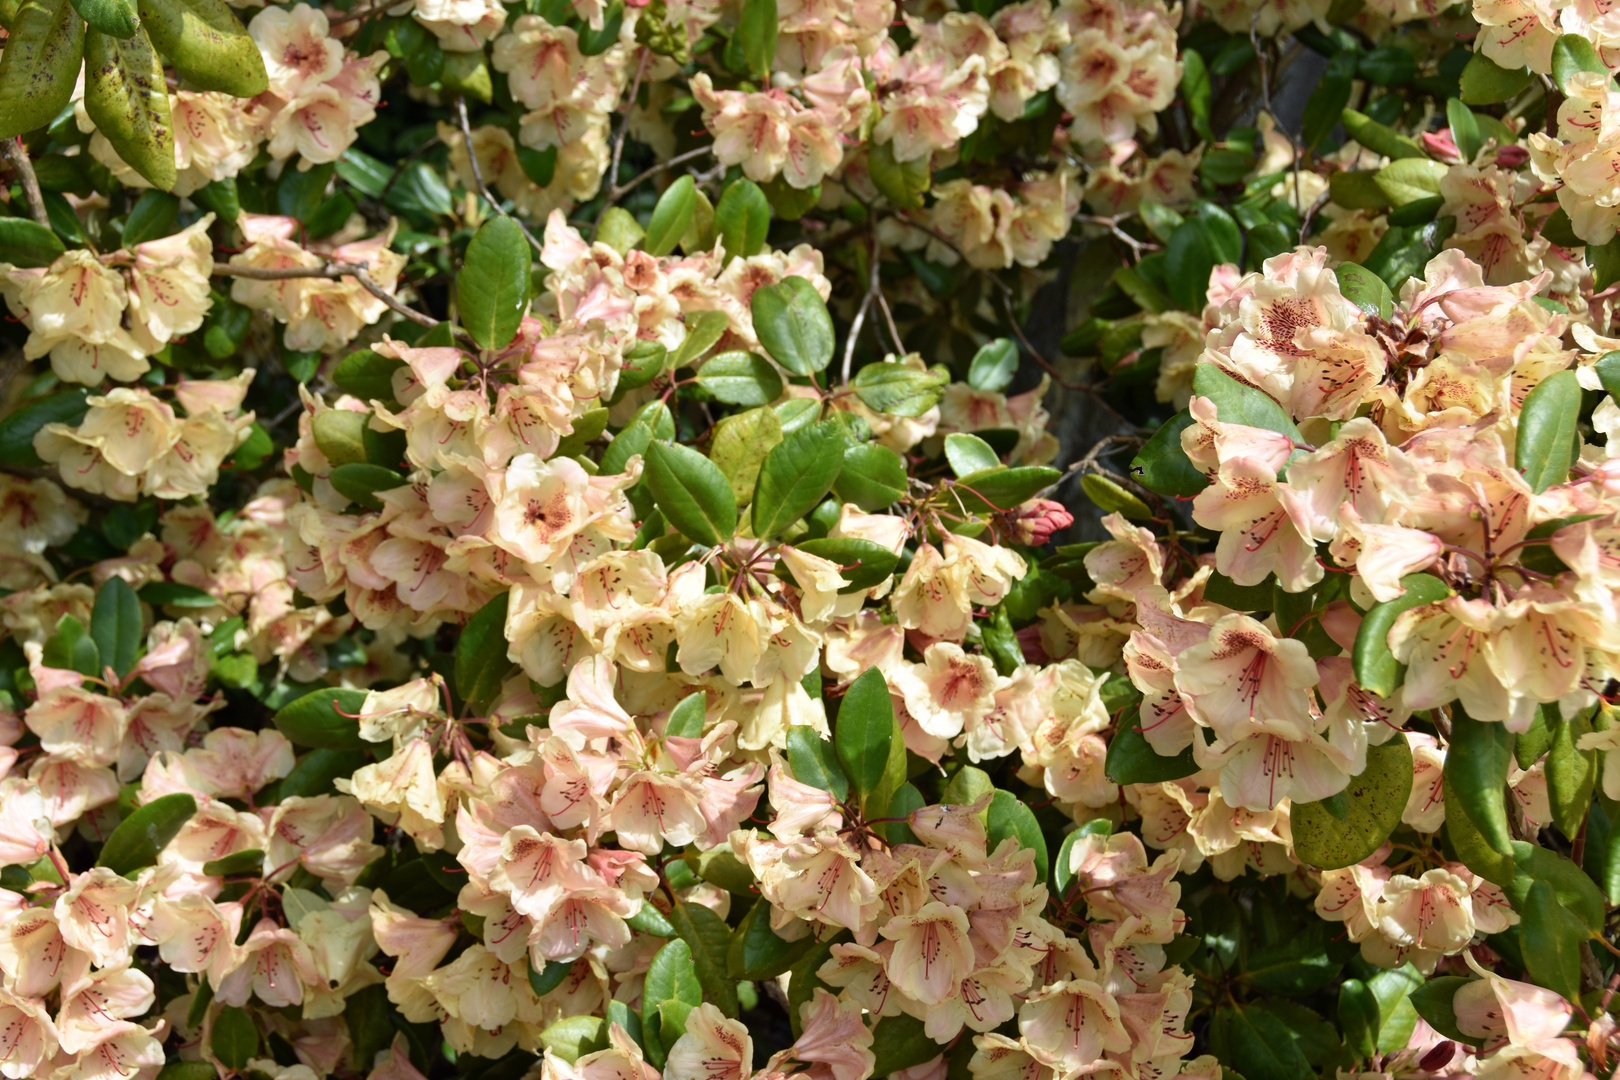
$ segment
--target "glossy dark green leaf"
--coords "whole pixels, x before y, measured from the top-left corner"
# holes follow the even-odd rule
[[[626,924],[631,928],[656,937],[673,938],[677,936],[675,928],[661,911],[650,903],[644,901],[637,913],[626,918]]]
[[[1288,1027],[1274,1014],[1261,1008],[1228,1004],[1216,1008],[1212,1014],[1209,1035],[1210,1049],[1224,1060],[1232,1062],[1246,1080],[1308,1080],[1316,1074]]]
[[[764,541],[775,537],[812,510],[831,490],[844,462],[846,443],[839,425],[829,419],[788,435],[766,455],[756,482],[752,504],[752,524],[754,535]]]
[[[715,211],[715,221],[727,260],[736,257],[747,257],[757,253],[765,247],[771,215],[770,203],[756,184],[746,179],[739,179],[730,184],[725,190]]]
[[[1197,367],[1194,378],[1194,395],[1208,398],[1215,404],[1218,420],[1278,432],[1302,444],[1304,440],[1285,409],[1264,392],[1239,382],[1214,364],[1202,364]]]
[[[1366,768],[1351,780],[1344,793],[1349,805],[1342,819],[1320,803],[1295,803],[1292,813],[1295,852],[1302,862],[1322,870],[1340,869],[1358,863],[1376,851],[1400,824],[1413,784],[1412,754],[1404,738],[1393,738],[1383,744],[1368,748]]]
[[[990,803],[987,822],[987,848],[992,851],[1005,839],[1015,838],[1021,847],[1030,848],[1035,854],[1036,880],[1044,882],[1048,877],[1049,858],[1044,836],[1032,810],[1012,792],[1003,788],[996,791]]]
[[[808,725],[792,725],[787,730],[787,758],[794,780],[830,793],[841,802],[848,797],[849,782],[837,760],[833,744]]]
[[[1406,611],[1444,599],[1452,591],[1442,581],[1428,574],[1412,574],[1401,579],[1406,593],[1395,599],[1378,604],[1367,612],[1359,627],[1353,650],[1353,659],[1356,682],[1363,689],[1387,698],[1399,687],[1402,677],[1402,667],[1395,658],[1388,644],[1388,635],[1397,618]]]
[[[119,823],[103,844],[97,864],[127,878],[133,878],[138,871],[156,863],[159,854],[196,812],[196,802],[192,795],[183,792],[158,797],[140,807]]]
[[[864,444],[844,449],[841,469],[834,483],[834,491],[841,500],[852,503],[866,512],[879,512],[905,496],[909,482],[904,460],[894,451],[878,444]],[[3,425],[0,425],[0,441],[3,441]]]
[[[1586,713],[1582,712],[1567,720],[1555,717],[1550,724],[1552,740],[1546,759],[1545,772],[1547,791],[1554,822],[1566,837],[1577,837],[1587,818],[1599,769],[1596,751],[1577,749],[1579,738],[1591,732],[1591,723]]]
[[[219,606],[219,601],[206,591],[196,587],[173,582],[156,582],[142,587],[137,594],[141,601],[154,607],[192,608],[197,609]]]
[[[737,31],[737,37],[746,69],[755,79],[763,83],[769,81],[776,53],[779,26],[777,0],[743,0]]]
[[[11,19],[5,49],[0,54],[0,138],[11,138],[49,125],[70,102],[80,73],[86,26],[68,0],[23,0]]]
[[[805,553],[829,560],[839,565],[841,573],[848,584],[840,589],[840,593],[850,593],[877,586],[890,577],[896,569],[898,558],[892,551],[873,541],[851,538],[823,538],[804,541],[794,546]]]
[[[1192,311],[1202,310],[1209,285],[1210,273],[1218,261],[1206,226],[1198,221],[1188,220],[1174,230],[1165,250],[1165,275],[1170,295],[1178,307]]]
[[[737,1016],[737,984],[727,966],[727,953],[731,948],[731,928],[722,917],[702,905],[677,902],[669,913],[669,923],[692,950],[692,964],[706,997],[728,1017]]]
[[[1213,143],[1216,139],[1210,127],[1210,119],[1213,96],[1212,86],[1207,67],[1201,55],[1191,55],[1197,51],[1189,49],[1185,55],[1181,85],[1183,101],[1188,110],[1195,131],[1207,142]]]
[[[1538,845],[1515,840],[1511,845],[1514,869],[1513,880],[1504,887],[1504,892],[1515,910],[1524,911],[1530,903],[1530,886],[1537,881],[1543,881],[1552,889],[1558,904],[1592,932],[1598,932],[1605,924],[1607,909],[1603,894],[1581,867],[1571,860]]]
[[[6,262],[18,268],[31,268],[48,266],[66,250],[63,243],[51,229],[25,218],[6,217],[0,219],[0,262]]]
[[[1521,912],[1520,928],[1526,969],[1534,982],[1558,993],[1572,1001],[1579,1001],[1581,974],[1580,948],[1590,935],[1584,926],[1558,903],[1550,885],[1544,881],[1536,881],[1529,890],[1529,902]]]
[[[233,853],[224,857],[207,861],[203,865],[203,874],[226,877],[244,875],[256,875],[263,870],[264,851],[258,849],[250,849]]]
[[[747,351],[729,351],[715,355],[704,363],[697,376],[697,385],[719,401],[729,404],[743,406],[767,406],[781,396],[783,385],[782,380],[775,367],[763,358]]]
[[[1471,162],[1483,144],[1483,139],[1478,121],[1472,111],[1460,100],[1453,98],[1447,101],[1446,108],[1447,121],[1455,143],[1464,162]]]
[[[738,520],[736,504],[727,479],[721,469],[700,452],[676,443],[655,442],[648,446],[644,461],[646,482],[659,509],[669,523],[691,540],[711,547],[725,543],[735,534]]]
[[[558,987],[566,980],[574,965],[574,961],[548,961],[539,972],[530,967],[528,974],[528,980],[532,989],[537,997],[542,997]]]
[[[377,465],[362,462],[339,465],[333,468],[327,477],[336,491],[364,509],[373,511],[382,510],[383,503],[376,496],[377,492],[395,489],[406,485],[406,478],[396,471]]]
[[[1416,142],[1396,132],[1392,129],[1355,110],[1346,108],[1341,115],[1341,122],[1350,137],[1370,150],[1395,160],[1407,158],[1419,158],[1427,160],[1427,155]],[[1258,1080],[1252,1076],[1247,1080]]]
[[[1148,489],[1158,494],[1182,498],[1195,496],[1209,485],[1209,479],[1192,464],[1182,447],[1181,432],[1196,423],[1185,409],[1160,427],[1146,442],[1131,463],[1132,475]]]
[[[1348,979],[1340,984],[1337,1008],[1337,1020],[1346,1045],[1356,1056],[1357,1060],[1369,1060],[1375,1053],[1380,1024],[1380,1011],[1378,1002],[1365,982],[1358,979]]]
[[[895,715],[888,685],[881,671],[871,667],[852,682],[841,703],[834,729],[834,744],[837,756],[853,794],[876,805],[875,796],[880,796],[886,805],[887,798],[904,780],[904,744]],[[894,757],[899,759],[899,777],[895,776]]]
[[[87,114],[121,159],[155,187],[166,192],[174,186],[177,176],[172,118],[163,65],[144,28],[139,28],[124,41],[91,28],[86,32],[84,44],[85,74],[84,104]]]
[[[604,474],[622,473],[632,456],[644,454],[653,439],[672,439],[675,433],[674,419],[667,405],[655,400],[642,407],[616,436],[603,454],[599,470]]]
[[[1514,463],[1535,492],[1539,493],[1566,480],[1577,450],[1576,434],[1581,408],[1582,391],[1574,371],[1566,369],[1550,375],[1535,386],[1526,397],[1520,415]]]
[[[1411,82],[1417,73],[1417,61],[1409,50],[1396,46],[1386,46],[1372,50],[1360,58],[1357,67],[1361,77],[1374,84],[1387,86],[1404,85]]]
[[[689,175],[682,175],[664,191],[654,209],[648,224],[644,249],[651,255],[662,257],[673,252],[681,237],[691,225],[696,205],[695,180]]]
[[[969,513],[1007,512],[1058,482],[1063,476],[1059,470],[1042,466],[1021,466],[976,472],[960,478],[951,488],[952,499],[959,501],[959,508]]]
[[[814,934],[806,934],[794,942],[785,941],[770,928],[772,906],[762,899],[756,903],[732,933],[728,950],[728,974],[732,979],[759,980],[774,978],[786,972],[817,944]]]
[[[1469,983],[1471,979],[1455,976],[1437,976],[1410,992],[1408,999],[1417,1012],[1428,1024],[1445,1037],[1465,1044],[1474,1041],[1459,1030],[1454,1004],[1455,993]]]
[[[516,334],[528,305],[530,283],[531,249],[518,224],[502,215],[484,222],[469,244],[456,284],[458,320],[478,344],[485,349],[497,349],[507,344]]]
[[[1155,752],[1137,727],[1123,720],[1110,740],[1105,760],[1105,775],[1116,784],[1161,783],[1183,778],[1200,771],[1190,746],[1175,757],[1166,757]]]
[[[1344,263],[1337,267],[1336,271],[1341,293],[1367,315],[1390,319],[1393,309],[1393,296],[1387,284],[1380,278],[1364,267],[1354,263]]]
[[[1501,103],[1516,97],[1530,85],[1535,76],[1526,68],[1504,69],[1482,52],[1476,52],[1471,56],[1460,77],[1460,100],[1469,105],[1488,105]]]
[[[54,632],[44,643],[42,658],[42,663],[47,667],[76,671],[85,676],[100,678],[102,672],[99,650],[94,640],[79,620],[71,615],[64,615],[58,622]]]
[[[778,363],[796,375],[807,376],[825,369],[833,354],[835,342],[832,321],[825,303],[812,283],[802,277],[790,276],[777,283],[756,288],[750,300],[750,310],[755,333],[761,344]],[[725,203],[724,197],[720,208],[723,213]]]
[[[365,401],[379,400],[387,403],[395,400],[393,376],[396,371],[406,366],[402,360],[384,356],[369,349],[363,349],[350,354],[338,363],[332,374],[332,382],[341,389]]]
[[[274,726],[298,746],[332,750],[366,750],[371,744],[360,738],[358,717],[367,696],[367,690],[327,687],[310,692],[278,710],[273,717]]]
[[[468,620],[457,642],[454,667],[456,691],[461,699],[476,708],[482,707],[493,700],[514,664],[509,658],[505,632],[510,596],[503,592],[487,602]]]
[[[873,1077],[885,1077],[897,1072],[924,1064],[941,1054],[945,1048],[926,1035],[924,1020],[904,1014],[880,1018],[873,1028],[872,1051],[876,1060],[871,1073]]]
[[[268,90],[268,75],[257,44],[224,0],[140,0],[139,5],[144,27],[154,45],[195,88],[250,98]]]
[[[1511,854],[1497,851],[1481,832],[1465,809],[1451,777],[1448,773],[1443,778],[1442,792],[1445,810],[1445,842],[1465,866],[1476,874],[1505,889],[1515,881],[1515,861]]]
[[[673,371],[688,366],[705,355],[724,335],[729,327],[729,319],[723,311],[701,311],[685,315],[685,337],[671,358],[669,366]]]
[[[127,216],[121,238],[123,247],[130,248],[138,244],[172,235],[176,231],[175,224],[179,210],[179,198],[166,192],[148,190],[139,197]]]
[[[1610,72],[1590,40],[1577,34],[1567,33],[1559,36],[1554,43],[1552,51],[1552,73],[1554,84],[1567,96],[1571,91],[1573,77],[1580,73],[1592,73],[1602,76],[1604,80],[1610,80]]]
[[[221,1064],[238,1071],[245,1070],[249,1061],[259,1054],[259,1037],[255,1022],[246,1009],[225,1005],[215,1017],[209,1045],[213,1055]]]
[[[543,1030],[539,1036],[541,1046],[563,1062],[572,1065],[581,1057],[607,1048],[609,1044],[606,1020],[597,1016],[574,1016],[557,1021]]]
[[[605,52],[618,42],[621,34],[624,15],[624,0],[612,0],[603,14],[603,25],[601,30],[586,26],[579,33],[579,49],[584,56],[595,56]]]
[[[1513,760],[1512,752],[1513,734],[1501,723],[1477,721],[1465,714],[1459,705],[1452,708],[1451,738],[1446,758],[1444,774],[1456,795],[1464,811],[1486,842],[1501,855],[1512,855],[1512,838],[1507,821],[1504,789]]]
[[[90,633],[97,646],[101,663],[111,667],[120,676],[128,675],[143,645],[143,621],[139,599],[127,583],[118,577],[111,577],[97,592],[91,616]]]

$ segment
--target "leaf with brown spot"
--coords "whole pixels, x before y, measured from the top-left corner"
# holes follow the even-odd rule
[[[121,158],[150,183],[163,190],[172,189],[177,175],[170,106],[161,62],[144,27],[123,41],[91,29],[86,33],[84,52],[86,64],[85,106],[88,115]]]
[[[85,24],[67,0],[25,0],[10,23],[10,33],[0,60],[0,137],[10,138],[49,124],[71,100],[84,48]]]
[[[224,0],[139,0],[140,15],[153,44],[186,79],[200,89],[226,93],[240,97],[254,97],[269,88],[264,62],[255,42]]]

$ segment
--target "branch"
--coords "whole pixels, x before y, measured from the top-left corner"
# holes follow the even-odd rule
[[[0,155],[18,174],[31,215],[38,224],[50,229],[50,223],[37,178],[25,147],[19,138],[0,139]]]
[[[640,46],[638,64],[625,109],[624,118],[616,135],[611,157],[611,163],[606,177],[610,185],[610,195],[597,215],[591,231],[591,241],[595,241],[602,219],[615,202],[618,189],[618,173],[632,112],[639,93],[639,88],[647,66],[650,53],[646,46]]]
[[[611,187],[598,219],[622,197],[645,181],[663,172],[699,158],[712,152],[711,144],[678,155],[644,171],[625,183]]]
[[[368,273],[368,264],[333,261],[319,267],[289,267],[283,268],[238,266],[227,263],[215,262],[213,271],[215,275],[266,281],[302,279],[317,279],[334,280],[347,277],[352,278],[372,295],[401,316],[430,329],[439,325],[441,321],[408,307],[376,283]]]
[[[482,195],[497,212],[514,222],[537,253],[543,253],[543,245],[518,218],[506,211],[490,191],[482,175],[480,164],[475,153],[470,125],[464,97],[457,94],[456,101],[457,116],[473,176]]]

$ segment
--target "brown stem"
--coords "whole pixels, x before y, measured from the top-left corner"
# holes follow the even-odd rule
[[[505,210],[489,189],[482,175],[481,167],[474,150],[471,130],[464,97],[459,94],[456,99],[457,118],[465,143],[465,148],[474,178],[482,195],[496,211],[515,223],[537,253],[543,252],[543,245],[520,220]]]
[[[219,276],[228,276],[267,281],[312,278],[334,280],[350,276],[372,295],[398,314],[429,329],[440,325],[440,320],[411,309],[381,287],[369,276],[367,264],[333,261],[319,267],[291,267],[283,268],[238,266],[227,263],[215,262],[213,273]]]
[[[19,137],[0,140],[0,155],[18,174],[26,202],[35,221],[46,228],[50,228],[50,222],[36,175],[25,147]]]

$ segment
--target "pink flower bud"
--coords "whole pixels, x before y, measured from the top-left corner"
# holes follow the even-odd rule
[[[1039,546],[1045,544],[1055,532],[1073,525],[1073,516],[1060,504],[1050,499],[1035,499],[1020,505],[1010,515],[1017,542],[1030,546]]]
[[[1516,168],[1526,163],[1529,159],[1529,154],[1526,148],[1515,145],[1511,145],[1498,148],[1495,161],[1499,167],[1508,168]]]
[[[1434,133],[1423,133],[1420,137],[1425,149],[1435,158],[1450,163],[1461,163],[1461,155],[1449,128]]]

